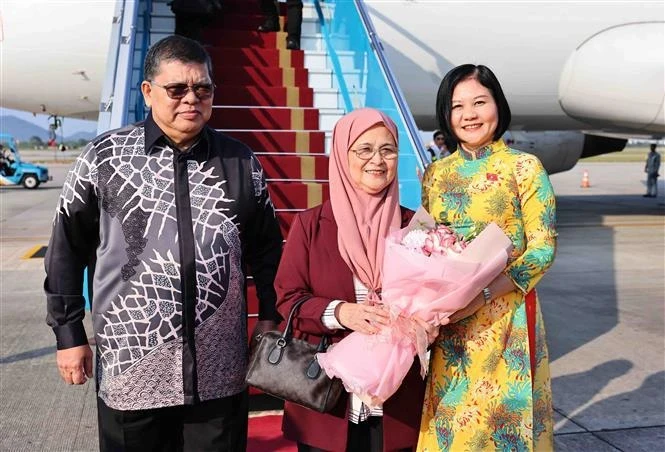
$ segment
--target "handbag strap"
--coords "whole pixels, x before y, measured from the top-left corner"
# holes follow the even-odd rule
[[[287,340],[290,338],[292,331],[292,321],[295,316],[297,311],[302,304],[311,298],[312,296],[306,295],[297,300],[292,307],[290,311],[284,331],[282,335],[283,339]]]

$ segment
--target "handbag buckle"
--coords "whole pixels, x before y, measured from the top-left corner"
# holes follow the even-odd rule
[[[279,364],[282,358],[284,350],[287,344],[287,340],[283,335],[276,340],[275,345],[270,352],[268,358],[268,362],[274,365]]]
[[[307,368],[306,373],[307,377],[313,380],[316,380],[319,376],[321,372],[321,368],[316,358],[312,360],[312,361]]]

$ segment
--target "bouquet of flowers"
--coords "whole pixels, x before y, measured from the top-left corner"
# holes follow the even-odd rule
[[[425,376],[426,332],[410,318],[417,316],[433,325],[438,325],[454,312],[464,308],[505,268],[512,245],[511,241],[496,224],[491,223],[471,241],[465,240],[448,227],[436,224],[426,211],[420,208],[406,228],[394,231],[386,239],[383,268],[381,301],[391,313],[391,323],[375,335],[354,332],[316,357],[328,376],[340,378],[347,391],[357,394],[367,406],[374,407],[380,405],[396,392],[412,364],[416,353],[421,359],[421,376]]]

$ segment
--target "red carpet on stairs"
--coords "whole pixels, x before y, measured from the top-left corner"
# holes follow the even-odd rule
[[[304,65],[304,50],[290,51],[285,48],[286,32],[260,33],[256,31],[263,18],[256,0],[225,0],[223,14],[204,31],[203,40],[212,59],[216,89],[210,125],[247,144],[253,149],[263,166],[282,231],[285,238],[294,215],[300,211],[319,204],[328,198],[328,161],[324,153],[325,133],[319,130],[319,110],[313,107],[314,93],[308,84],[308,71]],[[296,451],[295,445],[281,437],[281,415],[270,415],[250,418],[248,452],[278,451]],[[248,330],[253,329],[258,311],[255,289],[250,278],[248,284]],[[280,26],[284,29],[285,4],[280,3]]]
[[[319,110],[313,107],[314,93],[308,85],[308,71],[304,66],[304,50],[290,51],[285,49],[285,35],[283,31],[271,33],[260,33],[255,30],[263,19],[256,2],[241,0],[226,0],[224,14],[204,31],[204,40],[212,59],[217,87],[211,125],[246,143],[253,148],[264,169],[283,232],[287,233],[290,222],[297,212],[316,205],[328,198],[327,177],[327,158],[324,153],[325,133],[319,130]],[[284,26],[284,5],[280,5],[280,25]]]

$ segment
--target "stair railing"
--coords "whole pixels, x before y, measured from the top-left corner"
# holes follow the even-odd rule
[[[145,102],[140,90],[140,86],[143,80],[143,69],[142,65],[150,45],[150,37],[152,26],[151,16],[152,8],[152,0],[144,0],[144,8],[142,12],[142,38],[139,50],[139,54],[140,56],[138,61],[139,67],[138,82],[135,86],[137,91],[135,101],[135,106],[134,110],[135,114],[135,120],[139,121],[145,118],[146,114]]]
[[[120,127],[126,124],[129,108],[130,88],[132,73],[136,32],[135,32],[140,0],[116,0],[116,6],[114,18],[105,79],[98,123],[98,132],[102,133],[108,130]]]
[[[337,87],[341,95],[345,111],[349,112],[355,108],[370,107],[378,109],[389,115],[396,123],[400,137],[400,156],[398,166],[401,204],[411,208],[417,208],[421,201],[420,197],[421,187],[416,170],[423,170],[427,159],[415,122],[384,53],[382,44],[375,30],[363,0],[328,0],[324,1],[314,0],[321,30]]]
[[[98,123],[98,134],[144,119],[146,113],[140,87],[143,77],[143,61],[150,45],[151,15],[153,0],[116,0],[116,3],[108,54],[105,80],[103,85]]]
[[[421,158],[422,165],[429,160],[423,147],[421,141],[417,126],[400,87],[384,53],[383,45],[375,29],[372,21],[367,11],[364,0],[356,0],[356,5],[361,15],[373,47],[379,60],[382,69],[391,88],[391,91],[398,105],[402,117],[409,132],[409,136],[414,146]]]

